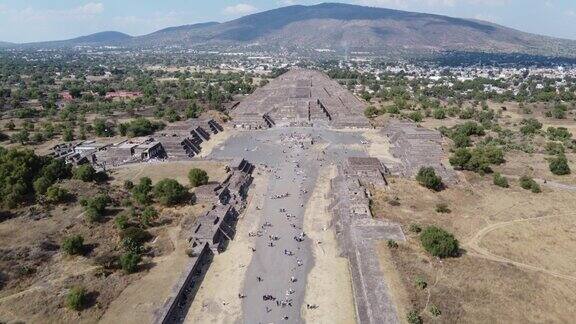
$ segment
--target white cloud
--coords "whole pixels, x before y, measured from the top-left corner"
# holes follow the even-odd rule
[[[70,11],[82,14],[93,15],[99,14],[103,12],[104,10],[104,5],[101,3],[97,3],[91,2],[73,9]]]
[[[567,16],[574,17],[576,17],[576,11],[575,11],[571,9],[567,10],[563,13]]]
[[[255,6],[248,4],[243,3],[239,3],[239,4],[231,6],[225,7],[223,11],[224,14],[229,15],[244,15],[252,13],[257,11],[258,10]]]

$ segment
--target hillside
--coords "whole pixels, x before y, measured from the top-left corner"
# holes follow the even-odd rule
[[[465,51],[509,53],[516,52],[533,54],[573,56],[576,51],[576,41],[566,40],[526,33],[488,22],[428,14],[344,4],[325,3],[311,6],[290,6],[254,14],[224,23],[205,23],[167,28],[144,36],[132,37],[121,33],[107,32],[60,42],[39,43],[34,45],[52,45],[65,46],[82,44],[103,45],[121,45],[138,47],[169,46],[178,45],[187,47],[200,46],[222,46],[233,47],[258,45],[272,49],[285,48],[295,50],[307,50],[321,48],[329,48],[339,51],[352,50],[385,53],[423,53],[443,51]]]

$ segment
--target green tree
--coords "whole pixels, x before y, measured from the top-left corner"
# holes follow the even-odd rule
[[[429,189],[436,191],[440,191],[443,185],[442,182],[442,178],[436,175],[434,168],[430,167],[422,167],[417,174],[416,179],[421,185]]]
[[[560,154],[555,157],[549,159],[549,168],[552,173],[556,175],[567,175],[571,173],[570,167],[569,167],[567,158],[564,154]]]
[[[154,187],[154,195],[157,200],[162,204],[166,206],[171,206],[179,203],[183,201],[187,194],[186,189],[175,180],[171,179],[164,179],[157,183]]]
[[[90,182],[95,180],[96,176],[96,172],[94,168],[89,164],[84,164],[77,167],[77,168],[73,170],[73,178],[79,180],[81,180],[85,182]]]
[[[194,168],[189,171],[188,176],[190,183],[192,187],[196,187],[207,184],[209,180],[209,178],[207,172],[201,169],[195,168]]]
[[[64,240],[61,247],[67,254],[72,255],[79,255],[83,253],[84,249],[84,238],[80,235],[74,235],[76,236],[72,236],[65,239]]]
[[[67,190],[55,185],[52,185],[47,189],[46,194],[46,198],[47,202],[51,203],[56,204],[64,202],[68,199],[69,195],[69,194]]]
[[[141,261],[141,256],[137,253],[129,251],[128,251],[120,257],[120,263],[121,267],[125,273],[129,274],[134,273],[138,271],[138,266]]]
[[[429,226],[422,231],[420,235],[420,240],[422,245],[427,252],[434,256],[442,258],[458,256],[459,250],[459,245],[458,241],[454,237],[454,236],[443,229],[435,226]]]
[[[81,287],[73,287],[68,293],[66,297],[66,304],[69,309],[77,311],[81,311],[86,305],[88,300],[88,296],[85,288]]]

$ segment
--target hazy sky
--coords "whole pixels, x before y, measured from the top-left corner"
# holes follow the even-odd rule
[[[69,0],[0,0],[0,41],[23,42],[64,39],[106,30],[117,30],[133,35],[142,35],[164,27],[210,21],[226,21],[251,13],[294,4],[316,4],[324,1],[302,0],[101,0],[76,1]],[[576,0],[348,0],[346,1],[332,1],[400,9],[414,11],[443,14],[458,17],[482,19],[529,32],[567,38],[576,39]]]

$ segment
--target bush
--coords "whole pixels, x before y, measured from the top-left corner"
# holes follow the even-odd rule
[[[72,255],[79,255],[83,253],[84,247],[84,240],[82,236],[80,235],[74,235],[76,236],[69,237],[64,240],[61,247],[67,254]]]
[[[151,179],[147,177],[144,177],[140,179],[139,184],[133,187],[132,189],[132,193],[133,197],[139,204],[146,205],[150,203],[150,199],[149,194],[152,190],[153,188]]]
[[[421,277],[417,277],[415,281],[415,286],[423,290],[424,289],[427,287],[427,282]]]
[[[413,111],[415,112],[411,112],[408,116],[408,118],[415,122],[421,122],[423,120],[423,116],[421,112],[417,111]]]
[[[154,186],[154,195],[158,201],[162,204],[166,206],[171,206],[179,203],[183,201],[187,194],[187,190],[175,180],[171,179],[164,179]]]
[[[52,183],[48,178],[44,177],[40,177],[34,181],[33,185],[34,189],[37,194],[45,194],[50,186],[52,185]]]
[[[436,205],[436,212],[441,213],[450,213],[451,211],[446,203],[440,203]]]
[[[550,140],[557,141],[563,141],[568,140],[572,138],[572,134],[569,132],[567,128],[563,127],[553,128],[555,127],[549,127],[547,130],[547,135]]]
[[[433,113],[433,117],[436,119],[444,119],[446,118],[446,114],[445,110],[441,108],[436,108],[438,109],[434,109]]]
[[[378,113],[378,109],[373,106],[368,106],[364,111],[364,113],[365,117],[370,118],[371,118],[377,115]]]
[[[495,173],[493,176],[493,181],[494,185],[504,188],[509,188],[509,184],[507,178],[506,178],[499,173]]]
[[[456,168],[463,170],[473,171],[479,173],[491,172],[490,164],[498,165],[504,163],[504,154],[501,148],[491,145],[486,145],[484,146],[478,147],[471,150],[467,148],[461,148],[456,150],[449,160],[450,164]]]
[[[138,253],[141,251],[143,244],[151,238],[151,235],[146,231],[140,228],[131,226],[127,228],[123,231],[121,233],[122,244],[127,251]]]
[[[540,123],[537,119],[533,118],[528,118],[530,119],[524,119],[521,123],[521,125],[523,125],[520,129],[521,133],[525,135],[531,135],[536,134],[541,128],[542,130],[542,123]]]
[[[124,272],[129,274],[137,272],[139,263],[141,262],[141,256],[137,253],[129,251],[120,257],[120,263],[121,267]]]
[[[439,308],[435,305],[431,304],[428,309],[431,314],[435,317],[440,316],[441,314],[441,312]]]
[[[150,206],[147,206],[143,211],[141,215],[141,221],[144,226],[151,226],[153,221],[157,219],[158,217],[158,213],[156,209]]]
[[[133,182],[129,180],[125,180],[123,185],[124,189],[129,190],[129,191],[133,189],[134,188],[134,184]]]
[[[158,130],[163,129],[165,125],[162,123],[150,122],[152,121],[142,117],[140,117],[128,123],[120,124],[119,126],[119,130],[122,136],[134,137],[151,135],[153,133]]]
[[[546,154],[551,155],[556,155],[563,154],[565,153],[565,149],[563,144],[562,143],[552,142],[548,142],[547,144],[546,142],[545,150]]]
[[[458,241],[454,237],[454,236],[443,229],[435,226],[431,226],[424,229],[420,235],[420,240],[425,250],[434,256],[442,258],[450,257],[454,257],[458,255],[459,251],[459,245]]]
[[[409,228],[410,231],[415,233],[419,233],[423,230],[422,229],[418,224],[411,224]]]
[[[48,189],[46,193],[46,198],[47,202],[51,203],[56,204],[64,202],[68,199],[69,195],[68,191],[55,185],[51,185]]]
[[[73,170],[73,178],[79,180],[81,180],[85,182],[89,182],[94,181],[96,176],[96,172],[94,168],[89,164],[84,164],[77,167],[77,168]]]
[[[422,167],[419,171],[415,179],[423,186],[429,189],[436,191],[440,191],[442,188],[442,178],[435,174],[435,170],[431,167]]]
[[[66,304],[68,308],[72,310],[79,311],[83,309],[86,305],[87,301],[87,293],[84,287],[74,287],[69,291],[67,296],[66,299]]]
[[[407,315],[407,320],[409,324],[422,324],[423,322],[422,318],[421,317],[417,311],[413,310],[414,311],[410,311]]]
[[[552,173],[556,175],[567,175],[571,173],[570,166],[569,168],[567,157],[563,154],[559,154],[559,155],[549,160],[549,168]]]
[[[87,219],[91,222],[97,222],[101,220],[105,213],[106,208],[111,201],[110,197],[102,194],[86,200],[84,206]]]
[[[128,216],[124,213],[122,213],[116,217],[114,221],[117,228],[117,229],[121,230],[125,230],[129,225],[129,221]]]
[[[387,246],[390,248],[398,248],[398,243],[394,240],[388,240],[387,242]]]
[[[207,184],[209,180],[209,178],[207,172],[201,169],[195,168],[194,168],[189,171],[188,177],[192,187],[196,187]]]
[[[541,191],[540,187],[537,182],[530,177],[526,176],[522,176],[519,181],[522,188],[526,190],[530,190],[534,193],[540,193]]]

